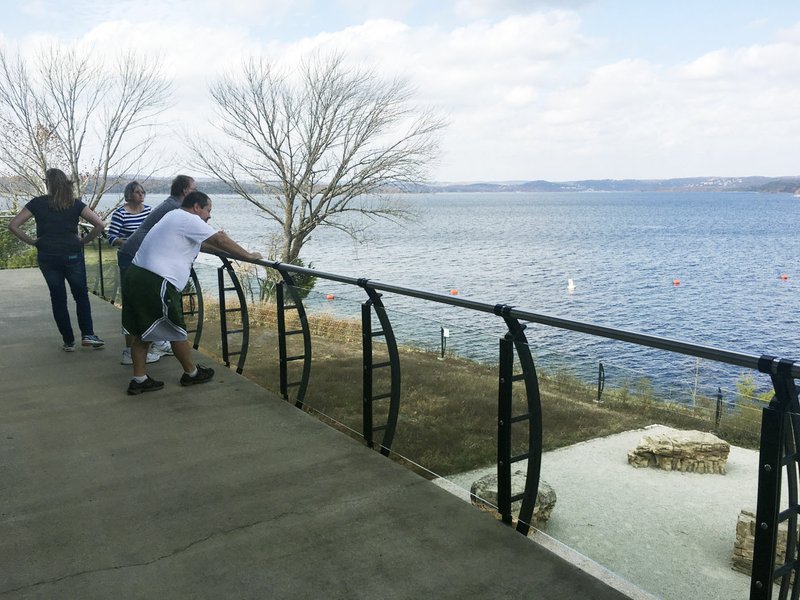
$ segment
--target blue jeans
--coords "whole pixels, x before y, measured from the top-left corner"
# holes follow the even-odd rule
[[[38,264],[49,289],[53,315],[64,343],[73,343],[75,339],[67,306],[66,283],[69,284],[71,292],[76,304],[78,323],[82,335],[94,335],[83,252],[76,253],[67,255],[38,253]]]

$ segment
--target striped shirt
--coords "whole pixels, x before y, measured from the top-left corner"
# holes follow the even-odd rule
[[[129,213],[123,204],[112,213],[111,222],[107,232],[108,240],[108,244],[113,246],[117,239],[124,241],[131,236],[142,223],[151,211],[150,205],[143,205],[143,209],[141,212],[134,214]]]

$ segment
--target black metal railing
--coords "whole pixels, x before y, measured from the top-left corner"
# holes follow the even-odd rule
[[[528,322],[745,368],[770,375],[775,398],[762,409],[756,526],[750,600],[765,600],[772,597],[777,583],[779,599],[800,597],[800,586],[796,585],[798,566],[798,533],[800,454],[800,406],[795,381],[800,375],[800,363],[789,359],[749,354],[552,316],[502,304],[492,304],[360,278],[354,278],[273,261],[260,260],[252,263],[279,272],[285,286],[277,287],[281,392],[288,401],[290,388],[297,388],[295,403],[301,407],[312,369],[311,338],[302,299],[293,284],[293,275],[304,274],[363,290],[367,298],[362,306],[364,379],[363,383],[364,415],[362,436],[372,446],[376,431],[384,432],[379,448],[384,455],[390,453],[402,403],[400,394],[401,366],[391,322],[385,309],[382,292],[465,309],[502,318],[509,331],[499,342],[497,449],[498,509],[504,521],[511,524],[511,502],[522,500],[517,527],[518,532],[527,534],[537,495],[542,454],[542,414],[539,384],[534,363],[524,331]],[[529,424],[528,449],[517,457],[512,455],[510,439],[511,425],[524,421]],[[512,497],[510,468],[513,463],[527,459],[527,478],[523,493]],[[524,382],[527,410],[514,416],[511,410],[511,386],[516,382]],[[372,373],[381,367],[391,371],[389,391],[375,395],[372,386]],[[389,362],[375,364],[372,359],[372,338],[384,337],[389,353]],[[385,399],[390,400],[389,416],[385,424],[375,425],[372,418],[372,403]],[[244,314],[246,300],[228,257],[217,255],[221,258],[225,272],[231,278]],[[778,527],[784,522],[788,524],[785,559],[777,565]],[[302,336],[304,351],[296,356],[287,355],[286,340],[293,335]],[[288,381],[288,362],[302,362],[302,375],[298,381]],[[300,329],[288,330],[285,320],[285,310],[297,311]],[[781,490],[784,473],[787,484],[787,506],[781,508]],[[242,371],[247,350],[245,340],[236,371]],[[598,402],[605,379],[601,364],[598,385]],[[381,330],[372,330],[371,314],[375,311]],[[229,331],[225,323],[226,311],[221,310],[222,332]],[[515,363],[521,367],[522,373],[514,373]],[[242,318],[242,328],[247,329],[247,320]]]

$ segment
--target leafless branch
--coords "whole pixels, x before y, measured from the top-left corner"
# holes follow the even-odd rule
[[[33,192],[43,192],[41,180],[47,168],[57,166],[68,172],[76,185],[76,192],[94,209],[107,191],[123,177],[141,173],[151,159],[158,117],[168,105],[171,86],[161,75],[160,61],[143,59],[131,53],[120,56],[116,61],[96,60],[96,55],[82,52],[73,46],[53,45],[43,50],[32,61],[33,69],[20,57],[13,59],[4,51],[0,50],[0,161],[7,175],[26,182]]]
[[[244,63],[241,74],[221,78],[210,89],[217,116],[215,124],[231,144],[224,150],[204,141],[190,142],[198,160],[198,168],[225,183],[277,223],[282,233],[280,260],[292,262],[317,226],[332,227],[357,238],[365,221],[349,218],[355,214],[401,221],[410,215],[380,193],[407,184],[425,181],[431,162],[438,156],[438,135],[446,123],[436,113],[412,106],[413,90],[404,79],[384,80],[371,71],[347,66],[342,55],[327,56],[313,55],[302,63],[298,80],[279,72],[266,60],[252,59]],[[247,192],[254,181],[260,189],[261,196]],[[364,200],[378,194],[379,203]]]

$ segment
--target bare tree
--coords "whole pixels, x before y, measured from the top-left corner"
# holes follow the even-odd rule
[[[40,102],[31,83],[31,77],[25,64],[20,60],[11,63],[0,50],[0,135],[0,161],[6,168],[2,191],[16,202],[19,197],[44,191],[44,169],[42,165],[55,164],[60,153],[52,132],[46,124],[45,108]]]
[[[317,227],[334,227],[357,239],[363,228],[353,216],[358,214],[395,220],[409,215],[384,192],[408,184],[424,181],[431,162],[438,154],[438,135],[445,122],[431,111],[411,106],[413,91],[404,79],[382,80],[373,71],[347,67],[341,55],[325,57],[316,54],[301,64],[297,80],[293,80],[264,59],[251,59],[243,65],[242,75],[224,77],[210,88],[218,118],[217,126],[232,144],[222,149],[205,140],[191,145],[199,159],[198,168],[229,185],[239,195],[258,207],[280,226],[279,245],[275,258],[290,263],[298,259],[301,248]]]
[[[130,53],[122,55],[113,62],[98,61],[96,56],[81,52],[73,46],[54,45],[44,50],[33,60],[10,56],[0,49],[0,162],[5,171],[6,193],[40,193],[44,191],[42,179],[47,167],[59,167],[69,173],[76,185],[76,192],[94,210],[107,190],[123,177],[142,173],[154,158],[151,151],[155,137],[156,117],[166,108],[171,86],[161,75],[160,61],[146,61]]]

